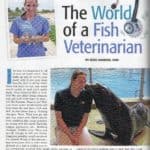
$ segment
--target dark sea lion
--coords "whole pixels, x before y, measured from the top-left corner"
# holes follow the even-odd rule
[[[147,120],[148,120],[149,109],[144,105],[142,103],[134,105],[135,106],[130,107],[126,104],[119,98],[109,89],[99,84],[95,84],[93,85],[86,85],[86,89],[91,93],[94,100],[97,108],[101,114],[105,124],[105,133],[98,131],[92,130],[88,130],[94,135],[100,137],[106,138],[110,138],[114,139],[120,143],[124,145],[130,145],[134,137],[144,126],[149,124]],[[140,121],[141,123],[138,122]]]

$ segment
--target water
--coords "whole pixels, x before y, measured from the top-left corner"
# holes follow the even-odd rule
[[[94,68],[96,69],[92,69],[92,82],[95,83],[100,83],[105,86],[110,88],[118,97],[123,98],[137,98],[139,95],[140,86],[141,74],[141,69],[98,69]],[[66,68],[68,69],[52,69],[51,72],[51,97],[52,103],[53,103],[56,91],[63,89],[69,86],[72,73],[75,69],[70,69]],[[150,91],[149,93],[150,87],[150,69],[146,69],[145,71],[144,80],[144,97],[150,97]],[[87,74],[87,83],[89,83],[89,70],[87,69],[81,69],[84,70]]]

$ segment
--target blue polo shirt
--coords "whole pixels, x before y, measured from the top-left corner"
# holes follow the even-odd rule
[[[23,17],[17,17],[13,22],[11,26],[10,31],[12,33],[18,37],[20,38],[21,36],[26,35],[32,36],[41,35],[47,35],[49,33],[50,29],[49,23],[48,22],[44,17],[37,15],[31,20],[26,20],[21,18]],[[18,45],[18,49],[17,56],[20,57],[28,57],[41,56],[45,56],[45,53],[46,49],[43,44],[43,42],[38,42],[40,43],[33,43],[25,44],[27,43],[22,43]]]

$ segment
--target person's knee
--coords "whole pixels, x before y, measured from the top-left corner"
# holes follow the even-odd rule
[[[93,145],[93,142],[91,137],[88,131],[87,127],[84,127],[81,133],[79,141],[80,142],[79,145]]]
[[[72,143],[69,137],[67,136],[69,135],[67,135],[62,131],[58,128],[56,126],[55,130],[56,134],[56,144],[59,145],[72,145]]]

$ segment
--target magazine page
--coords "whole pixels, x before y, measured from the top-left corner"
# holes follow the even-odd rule
[[[0,0],[0,7],[1,12],[0,23],[0,38],[2,39],[0,43],[0,93],[1,97],[0,108],[1,121],[0,122],[1,131],[0,150],[67,150],[80,150],[84,149],[95,150],[148,150],[150,145],[150,79],[149,44],[150,34],[149,25],[150,19],[149,0],[71,0]]]

